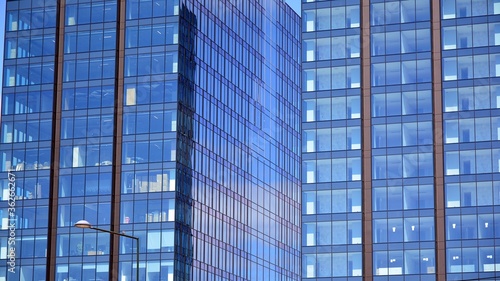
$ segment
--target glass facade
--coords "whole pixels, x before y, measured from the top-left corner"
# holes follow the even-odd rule
[[[434,236],[434,197],[433,144],[431,64],[431,42],[430,1],[410,1],[383,1],[370,3],[371,95],[371,126],[372,154],[373,268],[374,280],[386,280],[388,275],[421,275],[419,280],[434,280],[435,267]]]
[[[498,179],[500,160],[499,140],[500,76],[500,1],[494,0],[346,0],[340,1],[302,0],[303,132],[302,182],[303,186],[302,276],[304,280],[354,280],[385,280],[479,280],[491,278],[500,270],[497,254],[500,185]]]
[[[141,240],[140,252],[145,254],[139,269],[140,279],[149,280],[180,280],[180,274],[175,274],[175,267],[176,233],[176,191],[179,184],[177,177],[177,135],[179,62],[179,1],[145,1],[127,0],[125,7],[125,15],[123,81],[123,104],[122,127],[123,141],[121,149],[122,170],[120,192],[121,196],[120,217],[120,229],[131,232]],[[120,251],[119,276],[126,276],[132,280],[136,270],[132,240],[121,240]]]
[[[0,168],[2,172],[0,214],[2,221],[0,233],[0,257],[2,261],[0,268],[0,279],[19,280],[35,280],[35,276],[46,276],[46,257],[49,241],[49,198],[51,190],[51,169],[55,167],[51,152],[51,144],[53,140],[53,108],[55,73],[56,33],[57,5],[56,1],[25,1],[21,2],[10,2],[6,15],[5,61],[4,66],[0,150],[1,159]],[[16,268],[12,273],[12,261]],[[15,257],[10,249],[15,249]]]
[[[113,151],[115,147],[113,140],[113,132],[115,113],[115,78],[115,63],[117,19],[117,1],[72,1],[65,7],[64,30],[63,48],[62,87],[59,159],[59,165],[58,192],[59,201],[57,213],[56,270],[55,280],[74,279],[78,280],[93,279],[107,279],[110,250],[109,234],[92,231],[83,231],[72,226],[78,219],[84,219],[106,230],[111,228],[112,175]]]
[[[55,1],[21,0],[7,2],[0,147],[1,197],[0,261],[8,266],[0,266],[0,280],[134,280],[137,271],[141,280],[300,280],[301,181],[300,142],[301,127],[300,17],[282,1],[138,0],[77,0]],[[75,228],[74,223],[83,218],[96,227],[122,232],[139,238],[139,265],[137,269],[134,240],[95,231]],[[344,159],[359,166],[359,156]]]
[[[362,273],[362,246],[361,139],[360,42],[360,1],[327,1],[315,3],[303,3],[302,8],[302,59],[303,63],[302,86],[303,93],[302,108],[303,135],[302,140],[302,197],[302,251],[302,278],[340,277],[344,280],[361,280]]]
[[[178,134],[177,148],[178,156],[179,193],[193,200],[176,200],[177,210],[191,210],[192,219],[178,217],[191,231],[182,230],[182,254],[193,253],[192,272],[188,275],[188,267],[178,268],[187,280],[300,280],[300,93],[300,18],[284,2],[274,1],[219,1],[199,1],[189,0],[181,5],[179,57],[180,65],[179,95]]]
[[[500,25],[499,21],[500,9],[500,1],[493,0],[475,1],[443,1],[441,3],[441,38],[443,73],[443,125],[445,192],[446,220],[445,224],[446,244],[446,266],[448,280],[456,280],[491,277],[493,273],[499,271],[500,254],[497,243],[500,236],[500,219],[498,212],[500,186],[498,180],[500,153],[498,146],[499,111],[500,101],[496,99],[500,91],[500,81],[496,77],[500,76],[500,40]]]

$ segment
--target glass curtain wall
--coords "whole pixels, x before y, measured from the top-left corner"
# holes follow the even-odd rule
[[[77,280],[109,280],[109,273],[112,254],[119,252],[118,280],[133,281],[137,272],[140,280],[211,280],[223,278],[238,280],[300,280],[300,106],[300,18],[282,1],[140,0],[74,0],[58,1],[8,1],[0,140],[0,170],[6,175],[0,182],[0,217],[0,261],[8,262],[11,217],[17,221],[16,242],[17,273],[13,275],[0,266],[0,280],[37,280],[53,274],[56,281]],[[73,225],[82,218],[103,230],[119,225],[119,231],[139,237],[140,263],[136,267],[135,240],[121,238],[117,249],[110,246],[112,240],[109,233],[78,229]],[[52,224],[56,235],[48,250],[47,233]],[[15,199],[17,211],[13,214],[8,205]],[[353,70],[354,84],[359,86],[359,75]],[[359,99],[353,115],[359,117]],[[49,213],[49,203],[58,206]],[[356,162],[355,156],[344,161]]]
[[[310,279],[328,277],[350,277],[349,280],[361,280],[362,272],[362,244],[361,159],[361,125],[360,36],[360,1],[308,1],[302,1],[302,21],[302,89],[303,93],[302,116],[302,154],[303,158],[302,165],[302,277]]]
[[[432,89],[430,1],[404,0],[406,1],[371,1],[370,8],[371,96],[372,128],[372,154],[373,268],[374,280],[392,280],[387,276],[398,275],[419,275],[426,280],[434,280],[435,267],[434,232],[434,196],[433,163]]]
[[[192,129],[194,133],[192,184],[192,237],[194,262],[191,280],[217,280],[221,279],[242,280],[299,280],[300,256],[300,186],[299,182],[300,96],[299,88],[300,74],[299,54],[300,48],[299,17],[281,1],[223,1],[193,0],[184,2],[188,11],[193,11],[196,22],[181,23],[197,29],[195,41],[195,92],[179,91],[179,99],[189,106],[186,95],[195,95],[192,107],[183,111],[183,118],[193,118],[192,126],[185,120],[179,120],[179,130]],[[188,90],[188,83],[181,85]]]
[[[56,266],[56,280],[85,280],[100,279],[107,280],[109,276],[110,234],[93,231],[84,231],[73,226],[80,219],[88,220],[92,225],[110,230],[111,216],[111,204],[113,145],[115,85],[115,63],[117,19],[117,1],[68,1],[65,7],[63,50],[64,60],[62,72],[61,122],[59,172],[59,204],[57,212],[57,237],[56,254],[58,262]]]
[[[122,173],[121,184],[120,229],[140,238],[141,263],[137,270],[135,261],[135,242],[130,239],[121,239],[119,250],[120,254],[119,277],[128,280],[133,280],[138,269],[140,280],[174,280],[174,237],[176,173],[177,91],[178,72],[179,6],[178,0],[160,0],[150,1],[126,0],[124,78],[123,103],[123,116]]]
[[[1,107],[0,168],[2,175],[0,182],[0,215],[2,223],[0,229],[0,261],[3,265],[0,269],[0,280],[32,280],[39,276],[45,276],[46,272],[45,266],[47,249],[50,183],[52,127],[52,117],[54,82],[54,64],[57,5],[56,1],[14,1],[6,4],[6,37],[5,41],[3,91]],[[15,260],[13,267],[6,262]],[[7,270],[14,269],[15,274]]]
[[[500,271],[500,249],[496,242],[500,235],[500,218],[496,205],[500,204],[500,184],[498,175],[500,164],[500,151],[497,143],[500,138],[500,114],[497,109],[500,108],[500,81],[495,77],[500,77],[500,25],[497,18],[500,13],[500,0],[460,0],[456,1],[442,0],[441,5],[443,84],[443,138],[445,154],[444,158],[446,223],[445,229],[446,241],[446,267],[448,280],[479,279],[492,276],[493,272]]]

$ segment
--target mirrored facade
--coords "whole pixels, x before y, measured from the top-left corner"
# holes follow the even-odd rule
[[[301,126],[300,17],[282,1],[138,0],[69,0],[63,1],[21,0],[7,2],[0,147],[1,190],[0,213],[2,220],[0,235],[0,280],[135,280],[137,273],[140,280],[298,280],[301,276],[300,150]],[[88,229],[75,229],[74,224],[82,218],[99,228],[125,233],[139,238],[139,264],[134,240]]]
[[[53,108],[55,87],[57,7],[56,1],[38,1],[34,3],[28,1],[12,3],[6,14],[6,28],[2,107],[0,151],[2,159],[0,164],[2,173],[1,186],[1,205],[0,212],[2,220],[0,243],[0,254],[3,264],[0,268],[0,278],[6,280],[7,276],[13,280],[34,280],[36,276],[45,276],[47,272],[45,264],[50,237],[49,228],[49,217],[51,186],[51,171],[54,162],[52,153],[53,131]],[[14,273],[7,270],[12,268],[6,261],[15,261],[16,268]],[[14,257],[9,250],[14,248],[18,258]],[[14,237],[15,244],[9,238]]]

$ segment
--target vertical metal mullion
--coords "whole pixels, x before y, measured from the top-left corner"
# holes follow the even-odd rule
[[[54,70],[55,75],[54,92],[53,98],[52,131],[51,159],[50,180],[49,208],[47,250],[47,265],[46,280],[55,280],[56,268],[56,254],[57,234],[58,190],[59,183],[60,153],[61,116],[62,106],[61,101],[62,97],[63,75],[64,47],[65,13],[66,0],[59,0],[57,10],[56,37],[56,50]]]
[[[362,255],[363,265],[363,280],[368,281],[373,280],[373,252],[372,229],[372,163],[371,130],[371,64],[370,41],[370,0],[361,0],[361,7],[361,67],[362,83],[361,87],[362,129],[362,193],[363,215],[362,217],[363,235],[363,251]]]
[[[441,48],[441,24],[440,1],[431,1],[431,23],[432,45],[432,74],[433,114],[433,128],[434,170],[434,200],[435,208],[434,212],[435,222],[435,254],[436,281],[446,281],[446,261],[445,220],[444,180],[443,127],[442,97]]]
[[[123,104],[124,72],[124,45],[126,0],[117,0],[117,33],[115,65],[115,92],[114,115],[113,163],[112,172],[111,221],[111,230],[119,233],[120,225],[121,187],[122,144]],[[119,272],[119,245],[120,237],[116,235],[111,235],[110,259],[110,280],[118,280]]]

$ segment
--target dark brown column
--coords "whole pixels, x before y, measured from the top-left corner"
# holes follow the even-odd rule
[[[435,188],[434,192],[435,202],[435,221],[436,279],[438,281],[446,281],[446,273],[445,230],[445,221],[444,188],[443,147],[442,88],[441,57],[441,42],[440,1],[431,1],[432,33],[432,70],[433,92],[433,108],[434,164],[434,170]]]
[[[118,13],[117,22],[117,33],[115,73],[115,97],[114,120],[114,137],[113,148],[114,152],[113,159],[112,195],[111,200],[111,230],[119,233],[120,229],[121,182],[122,148],[123,99],[124,75],[124,45],[125,23],[125,0],[117,0]],[[110,259],[110,280],[118,280],[119,272],[119,245],[120,237],[117,235],[111,235]]]
[[[51,158],[49,205],[49,210],[47,246],[47,265],[46,280],[55,280],[56,268],[57,221],[58,203],[58,182],[60,162],[60,144],[61,122],[61,106],[63,73],[64,45],[65,10],[65,0],[60,0],[57,7],[56,42],[56,54],[54,66],[55,79],[54,83],[53,100],[52,135]]]
[[[373,253],[372,230],[372,186],[371,182],[372,178],[371,141],[371,75],[370,71],[371,67],[370,40],[370,0],[361,0],[361,71],[362,83],[361,87],[362,103],[362,163],[362,176],[363,222],[363,280],[368,281],[373,280]]]

